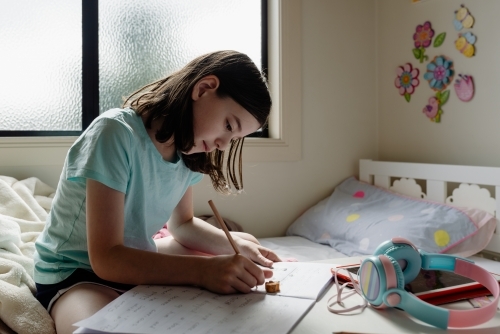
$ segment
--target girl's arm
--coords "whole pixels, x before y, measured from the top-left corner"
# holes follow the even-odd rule
[[[190,186],[184,196],[174,210],[171,217],[167,223],[169,231],[177,242],[188,248],[209,254],[233,254],[234,252],[224,232],[220,229],[200,219],[194,217],[193,212],[192,190]],[[266,266],[272,266],[273,262],[281,261],[279,257],[272,251],[260,245],[254,237],[245,233],[232,233],[233,237],[243,255],[260,264]]]
[[[89,257],[92,268],[97,275],[104,279],[116,282],[133,284],[197,285],[218,293],[250,292],[253,287],[264,283],[265,276],[270,277],[273,273],[269,270],[263,270],[243,256],[218,256],[212,257],[196,256],[169,255],[126,247],[123,242],[124,220],[124,194],[108,187],[99,182],[87,179],[87,237]]]
[[[252,235],[248,233],[245,232],[231,231],[230,232],[234,239],[236,236],[247,240],[257,244],[260,244],[258,240]]]

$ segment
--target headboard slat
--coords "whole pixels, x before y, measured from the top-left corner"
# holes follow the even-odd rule
[[[427,188],[426,194],[428,200],[437,202],[442,203],[444,203],[447,196],[447,182],[441,181],[431,180],[427,180],[426,184]]]
[[[500,220],[500,184],[499,186],[495,186],[495,192],[494,196],[496,200],[496,210],[495,214],[498,220],[499,218]],[[497,231],[500,231],[500,229],[497,228]]]
[[[374,178],[374,184],[385,189],[389,189],[390,185],[390,177],[388,176],[375,175]]]

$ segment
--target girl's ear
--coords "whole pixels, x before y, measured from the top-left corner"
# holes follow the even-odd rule
[[[210,91],[216,91],[219,85],[219,80],[217,76],[213,75],[208,75],[197,82],[193,88],[192,95],[193,102],[199,99],[205,92]]]

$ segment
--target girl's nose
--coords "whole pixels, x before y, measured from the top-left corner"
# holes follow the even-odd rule
[[[216,141],[217,149],[221,151],[227,150],[226,149],[227,147],[230,142],[231,138],[228,136],[221,136],[223,137],[219,137]]]

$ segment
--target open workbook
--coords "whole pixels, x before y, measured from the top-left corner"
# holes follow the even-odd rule
[[[322,263],[280,262],[273,265],[274,276],[269,280],[280,281],[280,293],[266,293],[264,285],[258,286],[252,293],[246,294],[220,295],[195,287],[147,285],[138,286],[126,292],[92,316],[75,324],[80,327],[74,333],[227,333],[287,333],[306,314],[329,284],[332,277],[330,270],[333,265]]]

